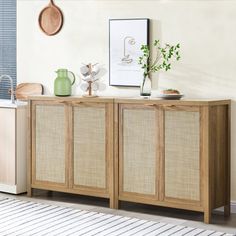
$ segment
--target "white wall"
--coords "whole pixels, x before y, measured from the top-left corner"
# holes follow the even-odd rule
[[[180,90],[188,97],[233,98],[232,109],[232,199],[236,202],[236,71],[236,13],[236,0],[129,0],[122,0],[118,1],[112,0],[54,0],[63,11],[65,18],[65,23],[61,32],[57,36],[49,37],[41,32],[38,26],[38,17],[40,10],[50,1],[44,0],[18,0],[18,76],[18,83],[25,82],[41,82],[45,87],[47,93],[53,93],[53,82],[56,76],[54,72],[57,68],[64,67],[73,70],[78,76],[79,68],[82,62],[100,62],[108,69],[108,18],[123,18],[146,17],[151,19],[151,39],[160,38],[163,42],[180,43],[182,58],[180,62],[176,63],[172,71],[153,76],[154,86],[176,88]],[[99,94],[106,95],[137,96],[139,93],[138,89],[124,89],[108,86],[108,74],[102,79],[107,87]],[[74,93],[81,94],[78,86]]]

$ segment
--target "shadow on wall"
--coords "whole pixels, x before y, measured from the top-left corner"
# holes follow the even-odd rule
[[[236,83],[235,78],[229,77],[231,76],[225,77],[209,72],[203,71],[204,67],[198,68],[200,65],[195,66],[190,64],[180,62],[176,64],[174,70],[167,73],[161,73],[159,77],[159,88],[176,88],[180,90],[188,98],[202,98],[225,99],[231,99],[231,163],[231,183],[232,188],[231,192],[232,196],[232,201],[236,201],[236,144],[235,146],[236,140]]]
[[[235,95],[236,88],[236,84],[234,78],[228,77],[219,76],[219,75],[207,72],[196,66],[189,64],[183,63],[177,61],[173,66],[174,69],[165,73],[161,73],[159,77],[159,83],[160,87],[171,87],[179,89],[187,96],[202,98],[223,98],[236,99],[236,93]]]
[[[236,138],[234,134],[236,134],[236,99],[234,100],[232,100],[231,107],[231,187],[231,197],[232,201],[236,201],[236,157],[236,147],[235,142],[236,144]]]
[[[106,70],[105,65],[100,65],[99,67],[100,69],[98,73],[95,77],[95,81],[97,78],[97,81],[99,85],[99,91],[102,92],[106,90],[107,88],[106,79],[107,79],[106,75],[108,74],[107,68]],[[81,73],[77,73],[76,76],[76,80],[75,84],[72,88],[72,94],[74,94],[78,96],[81,95],[87,94],[87,91],[83,91],[81,88],[81,85],[84,81],[83,82],[84,78]],[[96,94],[97,92],[98,91],[93,91],[93,94]]]
[[[152,52],[151,54],[152,62],[155,56],[155,51],[153,49],[153,43],[155,39],[159,39],[161,42],[161,43],[165,43],[166,42],[162,42],[162,27],[161,21],[153,19],[150,22],[149,42],[151,51]],[[152,87],[154,90],[158,88],[158,73],[156,73],[151,75],[152,81]]]
[[[207,73],[190,65],[181,64],[172,72],[160,75],[159,83],[161,88],[176,88],[186,95],[187,98],[204,98],[227,99],[231,99],[231,200],[236,202],[236,144],[235,146],[236,140],[236,87],[235,82],[232,81],[233,79],[229,77],[227,78],[219,76],[216,76],[210,73]]]

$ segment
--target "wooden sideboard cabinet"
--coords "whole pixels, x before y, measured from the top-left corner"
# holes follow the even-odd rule
[[[117,191],[119,200],[143,203],[190,210],[204,212],[204,221],[209,224],[211,216],[211,211],[216,208],[224,206],[226,216],[230,213],[230,101],[174,101],[117,99],[115,107],[117,116],[116,132],[118,133],[117,142],[118,143],[115,156],[119,165],[117,176],[119,183]]]
[[[113,164],[113,99],[93,100],[44,97],[43,96],[30,99],[29,113],[30,117],[29,124],[30,147],[28,164],[28,195],[30,196],[33,188],[50,190],[74,193],[102,197],[110,199],[110,205],[112,208],[114,203],[113,198],[113,178],[112,174]]]
[[[69,97],[65,98],[40,96],[29,98],[29,129],[28,188],[28,195],[31,196],[32,189],[43,189],[81,194],[102,197],[110,199],[110,207],[118,208],[120,200],[204,212],[204,222],[210,223],[212,209],[224,207],[225,215],[230,215],[230,100],[176,100],[104,98],[93,98]]]

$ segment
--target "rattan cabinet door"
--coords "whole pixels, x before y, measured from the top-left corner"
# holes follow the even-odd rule
[[[157,181],[158,171],[157,165],[158,159],[158,112],[156,108],[142,105],[122,104],[121,103],[119,111],[119,196],[121,200],[125,200],[134,201],[139,200],[143,202],[148,201],[148,198],[157,199],[158,190],[158,185]]]
[[[66,148],[65,140],[66,128],[65,110],[64,105],[54,104],[41,103],[37,103],[33,105],[33,124],[32,131],[33,141],[32,146],[33,154],[32,167],[33,184],[43,187],[44,186],[66,186],[66,160],[65,156]]]
[[[168,110],[164,111],[164,178],[165,200],[170,201],[179,201],[185,203],[200,203],[200,113],[197,108],[189,111],[187,110]]]
[[[73,188],[80,190],[85,189],[93,191],[98,193],[99,190],[105,193],[107,192],[108,184],[107,179],[109,160],[108,154],[109,150],[109,140],[113,140],[113,137],[109,135],[110,130],[107,127],[110,122],[108,115],[108,109],[107,104],[103,103],[93,104],[86,103],[86,104],[74,106],[73,109],[73,155]]]

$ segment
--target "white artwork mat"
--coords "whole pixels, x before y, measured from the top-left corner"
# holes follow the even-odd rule
[[[143,76],[143,71],[138,63],[138,58],[142,55],[141,46],[148,44],[148,26],[149,24],[148,19],[123,19],[119,20],[113,19],[110,22],[110,85],[123,86],[140,86]]]

